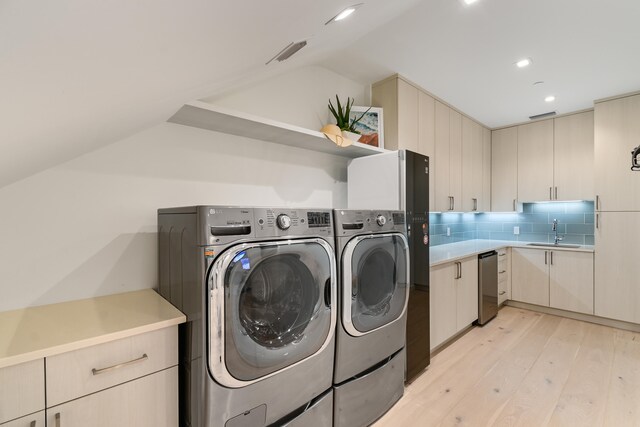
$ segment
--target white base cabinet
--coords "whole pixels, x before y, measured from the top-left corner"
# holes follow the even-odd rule
[[[174,427],[178,425],[178,400],[176,391],[178,387],[177,380],[178,376],[177,367],[173,367],[150,375],[47,409],[47,425],[57,427],[111,427],[115,426],[148,427]]]
[[[593,294],[594,290],[594,277],[593,273],[594,253],[586,252],[525,248],[512,248],[512,296],[513,300],[532,304],[588,314],[594,314]]]
[[[432,350],[474,322],[478,317],[478,271],[477,256],[462,260],[433,267],[430,272],[430,344]]]

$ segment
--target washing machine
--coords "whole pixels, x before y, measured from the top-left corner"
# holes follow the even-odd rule
[[[187,322],[179,327],[179,346],[180,427],[241,427],[288,426],[323,427],[332,425],[333,409],[332,377],[335,347],[335,329],[337,318],[337,288],[335,252],[331,210],[297,209],[195,206],[158,210],[160,293],[186,314]]]
[[[334,372],[334,427],[356,427],[369,425],[381,416],[399,400],[404,393],[406,316],[409,291],[409,247],[405,229],[405,214],[401,211],[334,210],[334,219],[339,278],[339,318],[336,337],[336,356]]]

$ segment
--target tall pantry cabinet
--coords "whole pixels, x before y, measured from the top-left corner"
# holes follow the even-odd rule
[[[400,76],[395,75],[372,85],[372,105],[382,107],[384,111],[385,129],[384,141],[385,148],[390,150],[407,149],[430,157],[430,211],[443,212],[452,211],[461,212],[490,211],[491,183],[491,132],[478,123],[437,99],[419,87]]]
[[[600,102],[596,102],[594,123],[595,131],[595,165],[596,221],[595,248],[596,252],[595,275],[595,315],[640,324],[640,276],[636,267],[640,252],[640,240],[637,233],[640,228],[640,172],[631,171],[631,151],[640,144],[640,94]]]

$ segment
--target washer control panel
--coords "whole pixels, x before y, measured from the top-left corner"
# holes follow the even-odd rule
[[[325,210],[273,208],[254,208],[254,214],[256,225],[256,237],[304,236],[308,235],[329,236],[333,236],[333,224],[331,220],[331,210]]]

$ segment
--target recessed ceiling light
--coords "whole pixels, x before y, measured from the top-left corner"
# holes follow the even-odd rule
[[[464,2],[468,5],[475,3],[478,0],[464,0]]]
[[[519,68],[523,68],[529,66],[532,62],[533,61],[529,58],[525,58],[516,62],[515,65]]]
[[[325,25],[329,24],[333,22],[337,22],[342,20],[346,18],[355,12],[357,8],[358,8],[364,4],[365,3],[361,3],[359,4],[353,5],[346,8],[339,13],[335,16],[325,23]]]
[[[545,102],[551,102],[555,101],[556,97],[552,95],[545,97]]]

